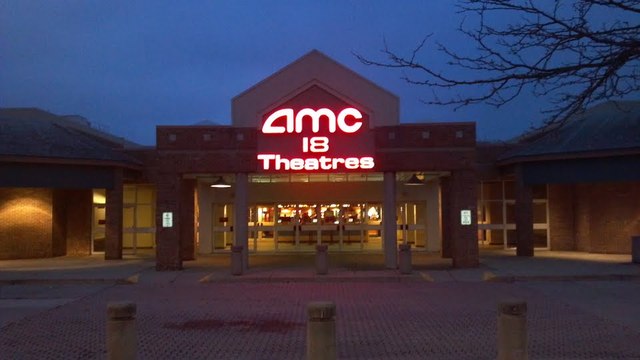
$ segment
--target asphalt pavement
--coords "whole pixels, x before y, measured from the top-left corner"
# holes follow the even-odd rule
[[[241,276],[230,275],[229,255],[204,256],[184,264],[184,271],[156,272],[152,256],[129,256],[122,260],[106,261],[98,257],[0,261],[0,355],[9,359],[105,358],[106,306],[108,302],[127,300],[137,303],[138,354],[140,359],[301,359],[305,353],[306,303],[316,300],[333,300],[337,307],[338,356],[347,359],[492,359],[496,357],[496,328],[497,304],[508,297],[527,300],[529,352],[532,359],[640,359],[640,265],[630,263],[630,255],[601,255],[544,251],[531,258],[516,257],[511,251],[483,250],[480,267],[472,269],[452,269],[450,261],[433,254],[413,253],[413,273],[402,276],[396,269],[384,269],[381,254],[330,254],[329,275],[316,275],[312,253],[281,256],[251,255],[249,269]]]

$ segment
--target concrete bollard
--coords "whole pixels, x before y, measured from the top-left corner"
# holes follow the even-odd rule
[[[231,274],[235,276],[242,275],[243,273],[243,248],[242,244],[237,246],[231,246]]]
[[[337,355],[336,342],[336,335],[335,318],[336,308],[335,303],[328,301],[311,302],[307,306],[308,319],[307,328],[307,360],[331,360],[336,359]]]
[[[632,244],[631,248],[632,252],[632,263],[640,264],[640,235],[637,236],[632,236],[631,238]]]
[[[411,274],[412,272],[411,248],[411,244],[399,244],[399,270],[401,274]]]
[[[498,305],[498,360],[524,360],[528,359],[527,344],[527,334],[526,321],[527,305],[525,301],[514,299],[503,301]]]
[[[135,319],[136,311],[136,304],[131,302],[112,302],[107,305],[107,313],[108,317],[107,324],[107,359],[129,360],[137,358],[137,339]]]
[[[328,245],[316,245],[316,259],[315,257],[316,273],[319,275],[324,275],[328,274]]]

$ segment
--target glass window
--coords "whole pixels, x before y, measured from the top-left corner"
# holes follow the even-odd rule
[[[154,202],[153,193],[154,193],[152,188],[147,186],[138,186],[137,189],[137,203],[147,204],[151,204]]]
[[[309,181],[312,182],[327,182],[328,180],[328,175],[326,174],[309,174]]]
[[[272,175],[271,178],[271,182],[276,183],[289,182],[290,180],[289,175],[283,175],[277,174],[279,175]]]
[[[515,222],[515,203],[513,202],[508,202],[505,207],[506,209],[506,224],[514,224]]]
[[[367,175],[362,173],[350,173],[352,174],[348,174],[348,181],[353,182],[360,182],[367,181]]]
[[[504,231],[501,229],[493,229],[489,230],[485,230],[485,240],[491,245],[502,245],[504,242]]]
[[[125,206],[123,210],[123,228],[132,228],[135,226],[134,215],[134,210],[136,208],[132,205],[128,206]]]
[[[482,208],[484,213],[483,216],[482,221],[487,224],[503,224],[503,203],[500,201],[488,201],[483,204]]]
[[[269,175],[250,175],[249,178],[249,182],[256,183],[270,183],[271,181],[271,176]]]
[[[140,228],[143,227],[149,228],[154,226],[154,216],[153,209],[152,205],[138,205],[136,209],[136,223],[137,221],[136,227]]]
[[[515,182],[513,181],[504,181],[505,197],[505,199],[510,200],[516,199],[515,198]]]
[[[534,203],[533,206],[533,222],[537,224],[547,223],[547,204],[546,202],[543,202],[539,203]]]
[[[548,246],[547,243],[547,230],[545,229],[537,229],[533,231],[534,245],[534,247],[545,248]]]
[[[517,245],[517,235],[516,230],[508,230],[506,231],[507,235],[507,247],[516,247]]]
[[[502,200],[502,181],[493,181],[491,182],[483,182],[481,186],[482,186],[482,200]]]
[[[546,184],[541,184],[543,185],[535,185],[532,187],[533,197],[535,199],[547,199],[547,188]]]
[[[291,182],[309,182],[309,176],[306,174],[292,174],[291,177]]]
[[[329,174],[329,182],[346,182],[348,179],[346,174]]]
[[[136,187],[134,186],[130,186],[126,185],[124,186],[123,187],[123,200],[124,204],[134,204],[136,201]]]

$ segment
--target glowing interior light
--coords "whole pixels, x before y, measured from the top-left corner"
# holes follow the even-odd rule
[[[370,207],[370,208],[367,213],[369,218],[374,219],[376,219],[380,216],[375,208],[376,207]]]

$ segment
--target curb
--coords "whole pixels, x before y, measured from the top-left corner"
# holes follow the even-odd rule
[[[640,274],[607,274],[605,275],[571,275],[567,276],[561,275],[543,275],[521,276],[494,276],[483,280],[486,282],[497,282],[506,283],[521,282],[544,281],[556,281],[560,282],[565,281],[633,281],[640,280]]]
[[[236,283],[302,283],[306,282],[315,283],[335,283],[358,282],[401,283],[424,282],[426,281],[424,279],[416,277],[399,277],[395,278],[391,277],[258,277],[247,277],[240,276],[236,277],[212,277],[208,279],[202,279],[198,282],[205,284]]]
[[[94,284],[117,285],[131,285],[137,283],[137,279],[132,279],[132,276],[124,279],[22,279],[4,280],[0,280],[0,286],[13,285],[89,285]]]

